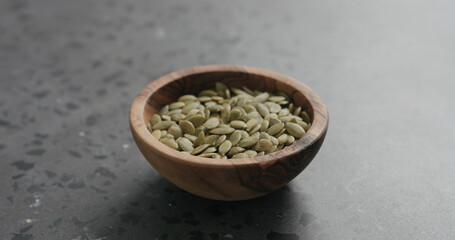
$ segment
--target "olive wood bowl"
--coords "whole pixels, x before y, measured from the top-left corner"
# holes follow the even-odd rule
[[[298,175],[311,161],[316,155],[322,144],[327,131],[329,118],[326,106],[315,92],[301,82],[287,76],[271,71],[253,67],[226,65],[210,65],[194,67],[170,73],[157,79],[144,88],[133,101],[130,111],[129,118],[132,134],[139,149],[152,166],[165,178],[180,188],[196,195],[211,199],[232,201],[249,199],[258,197],[279,189]],[[262,91],[275,92],[281,91],[289,95],[296,106],[300,106],[307,111],[310,116],[312,125],[305,135],[293,144],[279,151],[259,157],[238,159],[215,159],[192,156],[167,147],[151,135],[146,126],[153,114],[157,113],[163,106],[177,100],[179,96],[186,94],[196,94],[202,90],[214,87],[216,81],[224,82],[227,86],[240,88],[244,86]]]

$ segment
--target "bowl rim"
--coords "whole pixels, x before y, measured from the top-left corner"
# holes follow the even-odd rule
[[[328,127],[329,117],[327,108],[319,96],[310,88],[301,82],[283,74],[260,68],[240,65],[204,65],[184,69],[172,72],[158,78],[147,85],[134,99],[130,109],[129,116],[130,127],[133,135],[138,138],[150,149],[155,153],[167,159],[190,165],[209,166],[216,168],[228,167],[233,165],[237,166],[260,165],[269,165],[280,159],[292,156],[306,149],[325,135]],[[261,156],[251,158],[231,159],[216,159],[200,157],[186,154],[168,147],[152,136],[146,126],[144,119],[144,110],[148,100],[154,92],[173,81],[189,76],[209,72],[239,72],[262,76],[283,82],[304,95],[308,100],[313,109],[313,115],[312,124],[304,136],[291,145],[272,153]]]

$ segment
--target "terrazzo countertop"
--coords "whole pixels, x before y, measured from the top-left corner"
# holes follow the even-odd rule
[[[455,110],[454,106],[455,72],[455,3],[450,1],[216,1],[76,0],[0,0],[0,184],[0,239],[26,240],[35,239],[263,239],[276,240],[331,239],[455,239]],[[205,64],[236,64],[262,67],[292,76],[313,88],[327,104],[331,119],[327,137],[319,153],[306,170],[284,188],[261,198],[238,202],[219,202],[196,197],[179,189],[160,176],[143,157],[134,143],[129,129],[128,114],[130,104],[140,89],[159,76],[178,69]]]

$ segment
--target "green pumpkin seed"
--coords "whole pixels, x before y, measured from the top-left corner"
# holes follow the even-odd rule
[[[155,131],[156,129],[160,130],[164,130],[167,129],[172,125],[176,123],[172,121],[162,121],[160,122],[159,122],[152,127]]]
[[[194,155],[198,154],[202,152],[207,149],[210,145],[208,144],[205,144],[201,145],[193,149],[193,151],[191,151],[191,154]]]
[[[299,116],[301,113],[301,107],[297,107],[294,111],[294,115]]]
[[[288,135],[287,138],[286,143],[284,144],[289,145],[290,145],[294,143],[295,141],[295,140],[294,136]]]
[[[254,119],[250,119],[246,124],[246,131],[249,131],[258,125],[259,125],[257,121]]]
[[[247,127],[247,124],[244,122],[237,120],[230,122],[230,126],[237,129],[243,129]]]
[[[203,96],[210,96],[208,97],[216,96],[218,95],[216,91],[212,90],[204,90],[200,92],[198,96],[200,97]]]
[[[190,134],[194,135],[195,133],[195,129],[194,125],[189,121],[187,120],[183,120],[179,122],[179,125],[184,134]]]
[[[270,135],[274,135],[281,131],[282,128],[283,130],[284,124],[282,123],[278,123],[270,127],[267,131],[268,134]]]
[[[268,98],[268,101],[275,102],[285,101],[284,100],[286,99],[282,96],[272,96]]]
[[[238,109],[232,109],[230,112],[230,121],[238,120],[242,118],[243,114],[241,113],[243,112]]]
[[[255,111],[257,111],[255,107],[251,105],[245,105],[243,109],[248,113]]]
[[[257,142],[258,143],[254,146],[254,150],[259,151],[270,151],[273,145],[273,144],[270,140],[264,139],[262,139]]]
[[[171,110],[176,109],[180,109],[184,107],[185,105],[185,103],[183,102],[173,102],[175,103],[171,103],[169,106],[170,111]]]
[[[177,122],[185,118],[187,116],[181,113],[176,113],[171,115],[171,120]]]
[[[259,103],[263,103],[264,102],[269,98],[269,94],[266,92],[260,94],[256,96],[255,97],[255,101]]]
[[[286,123],[286,129],[288,133],[297,138],[301,138],[305,134],[305,130],[299,125],[295,123],[288,123],[290,122]]]
[[[179,96],[178,102],[183,102],[194,101],[198,99],[193,95],[184,95],[180,97]]]
[[[216,128],[209,131],[210,133],[215,134],[221,135],[225,134],[229,134],[233,132],[234,130],[235,132],[235,129],[230,127],[219,127],[221,128]]]
[[[182,138],[178,138],[176,141],[181,150],[187,152],[192,152],[194,150],[193,145],[193,144],[189,139],[182,137],[184,138],[180,137]]]
[[[220,120],[217,118],[213,117],[209,119],[203,124],[208,130],[213,129],[219,126],[220,124]]]
[[[223,104],[223,109],[221,111],[221,119],[223,122],[224,123],[229,123],[230,117],[231,106],[228,104]]]
[[[231,142],[233,146],[237,145],[241,139],[241,132],[237,130],[233,132],[229,138],[230,143]]]
[[[161,130],[155,130],[151,133],[152,135],[153,136],[157,139],[159,140],[161,137]]]
[[[210,136],[206,136],[203,142],[205,144],[209,144],[211,146],[215,145],[215,143],[218,137],[217,135],[208,135]]]
[[[246,147],[250,147],[254,145],[259,141],[259,137],[255,138],[257,137],[248,137],[246,138],[241,140],[238,145],[241,147],[245,148]]]
[[[264,156],[265,154],[265,152],[263,151],[261,152],[260,152],[255,156]]]
[[[173,135],[175,139],[180,138],[182,135],[182,130],[176,125],[172,125],[168,130],[168,134],[169,134]]]
[[[279,143],[279,144],[283,144],[286,143],[288,136],[287,134],[283,134],[277,138]]]
[[[175,140],[172,138],[164,138],[160,139],[160,141],[161,142],[171,148],[177,150],[179,150],[179,147]]]
[[[158,123],[161,122],[161,118],[160,115],[156,114],[154,114],[151,119],[150,122],[151,125],[153,126]]]
[[[197,100],[202,103],[212,101],[212,98],[209,96],[200,96],[202,97],[198,97]]]
[[[257,156],[258,153],[256,151],[252,150],[248,150],[244,152],[244,153],[250,158]]]
[[[301,114],[300,114],[304,122],[305,121],[306,123],[310,123],[310,118],[307,112],[306,111],[302,111]]]
[[[260,130],[261,132],[265,132],[269,127],[269,121],[267,120],[263,120],[263,122],[262,122]]]
[[[225,140],[219,147],[219,148],[218,152],[222,155],[224,155],[231,149],[232,145],[231,141],[227,140]]]
[[[162,108],[161,109],[159,112],[159,115],[163,116],[164,115],[168,113],[169,109],[169,105],[166,105]]]
[[[212,158],[217,158],[218,154],[216,153],[203,153],[197,156],[201,157]]]
[[[195,146],[196,147],[201,145],[202,144],[203,144],[205,138],[205,134],[202,130],[198,135],[194,142],[193,141],[193,146]]]
[[[227,138],[227,136],[226,135],[223,135],[219,136],[215,143],[215,147],[219,147],[219,145],[221,145]]]
[[[196,115],[189,116],[186,120],[190,121],[194,126],[196,128],[197,128],[202,125],[205,121],[205,118],[200,114],[194,114]]]
[[[188,134],[184,134],[184,137],[188,139],[192,142],[193,142],[198,138],[196,136]]]
[[[200,103],[199,102],[193,102],[189,103],[185,106],[182,109],[182,113],[184,114],[188,114],[191,110],[196,109],[198,108],[196,107],[200,106]]]
[[[269,110],[265,105],[260,103],[259,105],[258,103],[257,110],[262,117],[265,117],[270,114],[270,111]]]
[[[207,149],[202,152],[204,153],[215,153],[217,151],[216,147],[211,147],[207,148]]]
[[[228,156],[232,156],[234,155],[245,151],[245,149],[241,147],[231,147],[229,151],[227,153]]]

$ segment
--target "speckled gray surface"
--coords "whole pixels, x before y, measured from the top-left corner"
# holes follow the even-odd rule
[[[455,22],[453,1],[274,1],[136,1],[102,0],[98,1],[24,0],[0,0],[0,183],[0,239],[26,240],[33,239],[375,239],[455,239],[455,164],[454,160],[455,130],[454,90],[455,86]],[[283,189],[262,198],[240,202],[219,202],[199,198],[180,190],[165,180],[145,161],[132,140],[127,117],[130,104],[140,89],[158,76],[180,68],[212,63],[225,63],[251,65],[270,69],[295,77],[313,88],[325,100],[331,115],[330,128],[322,149],[307,169]]]

